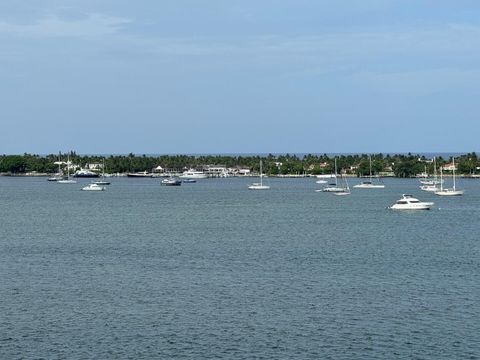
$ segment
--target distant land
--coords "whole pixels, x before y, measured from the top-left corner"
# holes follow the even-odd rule
[[[348,154],[327,153],[323,154],[178,154],[141,155],[132,153],[123,155],[81,155],[73,151],[65,153],[42,155],[31,154],[15,155],[0,155],[0,174],[5,175],[47,175],[52,174],[87,170],[95,173],[124,174],[137,172],[178,174],[190,168],[219,175],[232,176],[258,173],[261,159],[263,163],[263,171],[270,176],[311,176],[335,173],[335,158],[337,165],[337,172],[352,176],[365,176],[370,174],[370,160],[373,175],[383,176],[410,177],[432,175],[435,169],[443,168],[445,175],[453,171],[453,161],[455,157],[455,169],[459,175],[476,177],[480,172],[480,163],[476,153],[452,153]]]

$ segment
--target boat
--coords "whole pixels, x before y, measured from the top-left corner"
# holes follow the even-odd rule
[[[73,177],[80,178],[98,178],[99,176],[99,174],[89,170],[81,169],[82,170],[78,170],[74,173]]]
[[[65,179],[65,177],[60,173],[55,174],[53,177],[49,177],[48,176],[47,181],[53,182],[56,182],[60,180]]]
[[[65,179],[65,177],[61,169],[61,165],[62,165],[65,163],[61,161],[60,156],[60,152],[59,155],[59,160],[53,163],[56,165],[58,165],[58,170],[56,174],[53,175],[55,176],[49,177],[48,176],[47,181],[55,182],[61,180]]]
[[[189,170],[183,172],[179,177],[179,178],[186,179],[204,179],[208,177],[209,176],[201,171],[198,171],[193,169],[189,169]]]
[[[341,192],[345,192],[345,187],[341,187],[338,185],[337,166],[337,161],[335,157],[334,162],[334,168],[335,174],[329,178],[335,180],[335,183],[328,184],[328,186],[326,186],[322,189],[316,190],[318,192],[335,192],[333,193]]]
[[[247,189],[254,190],[266,190],[270,189],[270,186],[266,185],[263,185],[263,177],[262,166],[262,162],[260,159],[260,183],[253,183],[247,187],[249,188]]]
[[[180,186],[182,182],[182,181],[176,178],[172,177],[168,178],[166,178],[161,181],[161,185],[170,186]]]
[[[95,181],[91,183],[102,186],[109,185],[111,184],[111,182],[103,180],[98,180],[100,181]]]
[[[395,204],[389,207],[390,209],[397,210],[428,210],[435,204],[432,202],[422,202],[416,198],[415,199],[412,195],[404,194],[403,194],[402,198],[398,200],[397,200]]]
[[[369,156],[369,169],[370,167],[369,181],[364,181],[361,183],[354,186],[354,188],[365,189],[380,189],[385,188],[385,185],[380,183],[374,184],[372,181],[372,163],[371,156]]]
[[[104,191],[106,188],[95,183],[91,183],[89,184],[81,189],[81,190],[86,191]]]
[[[351,193],[348,183],[347,179],[343,174],[342,176],[342,180],[344,184],[343,189],[343,191],[341,191],[333,192],[334,195],[341,196],[350,195]]]
[[[95,181],[92,183],[102,186],[108,185],[112,184],[110,182],[105,180],[105,159],[103,159],[103,164],[102,175],[101,180]]]
[[[442,180],[438,180],[437,177],[436,163],[436,159],[434,156],[433,160],[434,168],[434,177],[432,178],[428,178],[424,180],[420,180],[421,185],[420,188],[421,190],[431,192],[435,192],[439,190],[438,186],[437,185],[441,184],[443,182],[443,178]]]
[[[419,182],[423,185],[436,185],[440,184],[440,180],[431,179],[428,179],[424,180],[420,180]]]
[[[148,172],[146,170],[142,172],[128,173],[127,172],[127,177],[144,178],[149,178],[153,176],[153,174]]]
[[[64,184],[73,184],[77,183],[77,181],[72,179],[70,179],[70,161],[68,156],[67,160],[67,164],[66,162],[67,168],[67,177],[63,179],[57,181],[57,183]]]
[[[318,179],[325,180],[333,179],[337,176],[334,174],[318,174],[320,175],[316,175],[317,180]]]
[[[443,185],[443,175],[442,166],[440,169],[441,180],[440,181],[440,190],[434,192],[435,195],[444,196],[460,196],[464,194],[464,190],[457,190],[456,187],[455,166],[455,159],[453,158],[453,187],[451,188],[444,188]]]
[[[431,192],[437,192],[439,189],[437,185],[424,185],[420,186],[420,189],[424,191]]]
[[[181,181],[184,183],[196,183],[196,179],[188,178],[186,178]]]

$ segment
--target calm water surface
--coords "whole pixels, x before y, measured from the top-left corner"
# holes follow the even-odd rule
[[[273,189],[263,192],[247,191],[246,186],[252,179],[210,179],[175,187],[161,187],[159,179],[115,179],[105,192],[81,192],[82,183],[66,185],[47,182],[44,178],[3,178],[0,182],[0,359],[90,359],[144,359],[148,358],[169,359],[293,359],[478,359],[480,353],[480,180],[460,180],[466,196],[454,198],[440,197],[418,190],[417,180],[388,179],[384,190],[355,190],[350,197],[315,192],[315,179],[266,179]],[[422,212],[396,212],[385,209],[407,191],[426,201],[435,201],[435,210]]]

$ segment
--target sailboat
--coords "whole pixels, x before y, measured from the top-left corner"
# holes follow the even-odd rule
[[[376,184],[373,184],[372,179],[372,163],[371,156],[369,156],[369,166],[370,170],[369,181],[364,181],[361,183],[354,186],[354,188],[367,189],[376,189],[385,188],[385,185],[380,183]]]
[[[437,186],[439,184],[444,181],[439,181],[437,178],[436,162],[436,158],[434,156],[433,160],[434,168],[434,175],[433,179],[429,178],[431,179],[419,180],[422,185],[421,184],[420,189],[424,191],[435,192],[439,190]]]
[[[260,183],[253,183],[247,187],[249,188],[247,189],[254,190],[266,190],[270,189],[270,186],[266,185],[263,185],[263,177],[262,166],[262,162],[260,159]]]
[[[345,190],[345,188],[338,185],[337,166],[337,161],[335,156],[334,162],[335,180],[335,184],[330,185],[326,186],[322,189],[318,190],[315,191],[319,192],[344,192]]]
[[[333,192],[334,195],[340,196],[349,195],[351,194],[347,179],[343,173],[342,175],[342,180],[344,184],[343,191],[341,191]]]
[[[110,182],[105,180],[105,159],[103,159],[103,168],[101,180],[97,181],[94,181],[93,184],[104,186],[102,185],[110,185]]]
[[[464,190],[457,190],[456,188],[455,167],[455,160],[454,157],[452,161],[453,167],[453,188],[443,188],[443,172],[441,167],[440,170],[441,177],[440,184],[440,190],[434,192],[435,195],[444,196],[460,196],[464,194]]]
[[[52,177],[47,178],[47,181],[54,181],[56,182],[63,179],[63,174],[61,170],[61,165],[64,164],[61,160],[60,156],[60,152],[58,161],[54,162],[55,165],[58,165],[58,170],[56,174]]]
[[[67,177],[66,179],[58,180],[57,183],[66,184],[73,184],[77,183],[77,181],[72,179],[70,179],[70,162],[69,157],[68,155],[67,162]]]

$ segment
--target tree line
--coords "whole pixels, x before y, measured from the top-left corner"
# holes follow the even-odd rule
[[[19,175],[32,172],[43,173],[55,173],[58,169],[58,165],[54,163],[60,161],[66,162],[68,158],[72,163],[84,168],[89,164],[105,164],[106,172],[113,173],[121,173],[143,171],[150,171],[158,166],[171,171],[182,171],[189,168],[201,169],[207,165],[224,166],[228,168],[246,168],[258,173],[260,161],[262,159],[264,172],[269,175],[283,175],[306,174],[316,175],[334,173],[335,158],[338,166],[336,171],[359,176],[367,176],[370,172],[370,156],[372,163],[372,173],[381,175],[391,173],[398,177],[411,177],[423,172],[433,174],[434,165],[431,160],[422,155],[414,154],[358,154],[333,156],[329,155],[308,154],[304,155],[286,154],[279,155],[269,154],[264,156],[256,155],[240,155],[236,156],[216,155],[165,155],[153,156],[129,154],[104,156],[96,155],[79,155],[73,151],[63,154],[36,155],[26,153],[22,155],[0,155],[0,173]],[[475,174],[480,166],[476,152],[459,155],[455,159],[458,173],[465,174]],[[436,160],[437,168],[453,161],[451,157],[443,159],[440,155]]]

